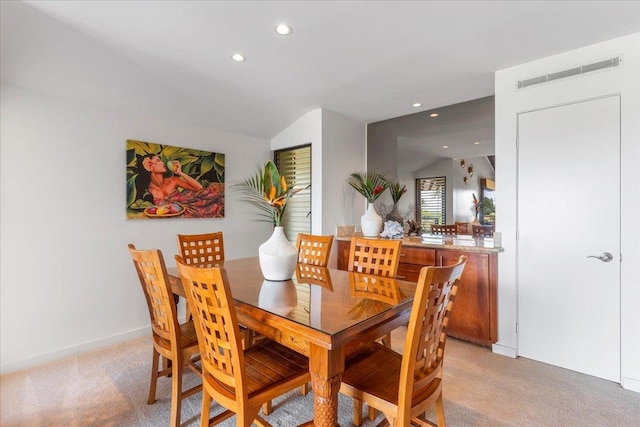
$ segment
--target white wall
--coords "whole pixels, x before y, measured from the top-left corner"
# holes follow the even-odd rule
[[[119,112],[45,96],[8,86],[1,86],[0,150],[1,218],[0,323],[0,370],[4,373],[148,332],[149,317],[140,286],[127,250],[128,242],[140,248],[161,248],[167,265],[175,265],[176,233],[200,233],[219,230],[224,232],[226,256],[230,259],[257,255],[257,246],[269,237],[269,224],[252,221],[245,205],[233,200],[228,185],[254,173],[256,165],[271,157],[269,141],[176,122]],[[127,138],[225,153],[227,190],[225,219],[192,219],[126,220],[125,147]]]
[[[354,198],[356,194],[346,184],[346,179],[351,172],[364,170],[366,161],[365,124],[348,118],[329,110],[317,109],[304,115],[271,140],[271,148],[275,150],[292,147],[308,143],[312,143],[312,234],[335,234],[337,225],[352,225],[364,211],[364,201],[361,207]],[[337,245],[335,245],[329,265],[336,265],[335,253]]]
[[[351,119],[329,110],[323,110],[323,120],[322,124],[323,140],[322,164],[323,182],[323,197],[322,213],[323,219],[322,234],[335,234],[337,225],[352,225],[347,222],[350,218],[355,218],[355,223],[359,224],[360,218],[366,207],[366,200],[346,183],[347,178],[353,172],[367,169],[366,160],[366,124]]]
[[[513,356],[517,354],[517,336],[515,328],[517,317],[516,253],[516,134],[516,113],[551,105],[572,102],[620,92],[622,105],[621,136],[621,209],[621,252],[623,256],[621,267],[621,354],[622,386],[640,392],[640,288],[638,280],[640,276],[640,225],[638,213],[640,209],[640,200],[638,188],[640,181],[640,136],[640,33],[632,35],[586,47],[497,72],[496,81],[496,188],[499,199],[496,206],[497,230],[502,232],[502,242],[505,252],[499,255],[498,328],[499,341],[494,347],[494,351]],[[623,54],[623,65],[616,69],[589,73],[579,77],[565,79],[526,90],[515,91],[515,81],[610,58]],[[579,160],[579,150],[577,146],[576,153]],[[570,188],[570,182],[563,188]]]

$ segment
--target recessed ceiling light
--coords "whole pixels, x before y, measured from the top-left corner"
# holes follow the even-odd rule
[[[237,62],[244,62],[246,59],[247,58],[243,55],[239,53],[236,53],[231,56],[232,59]]]
[[[431,112],[430,117],[438,117],[439,114],[437,113],[432,113]]]
[[[441,148],[445,149],[449,148],[448,145],[443,145],[443,147]]]
[[[415,108],[422,106],[422,104],[420,103],[415,103],[414,102],[413,107],[417,107]]]
[[[278,24],[275,28],[275,30],[278,34],[283,35],[288,35],[292,33],[292,28],[289,26],[285,24]]]
[[[480,145],[480,141],[476,141],[475,140],[474,145]]]

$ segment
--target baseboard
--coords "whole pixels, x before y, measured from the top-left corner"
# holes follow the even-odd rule
[[[147,335],[151,336],[151,326],[142,328],[84,343],[78,345],[47,353],[21,360],[0,365],[0,374],[5,374],[40,365],[49,362],[101,348],[143,336]]]
[[[624,389],[640,393],[640,380],[630,378],[626,377],[623,377],[622,380],[621,385]]]
[[[512,347],[506,346],[499,344],[495,343],[497,344],[492,344],[492,352],[498,354],[512,358],[517,358],[517,349]]]

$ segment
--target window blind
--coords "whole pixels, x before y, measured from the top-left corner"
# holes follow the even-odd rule
[[[282,224],[285,234],[290,241],[295,242],[297,237],[298,233],[311,233],[311,145],[306,145],[298,147],[275,151],[274,156],[274,161],[281,175],[284,176],[288,185],[294,185],[295,189],[302,188],[303,190],[291,197],[287,203],[285,213],[282,220]]]
[[[416,179],[416,217],[419,221],[420,227],[425,228],[430,224],[446,224],[446,177],[434,177],[432,178],[420,178]]]

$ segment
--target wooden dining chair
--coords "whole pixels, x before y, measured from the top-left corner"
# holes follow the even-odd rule
[[[473,225],[472,228],[472,233],[473,237],[493,237],[494,233],[494,227],[491,225]]]
[[[182,324],[178,324],[176,307],[170,287],[165,264],[160,250],[137,250],[133,244],[129,244],[128,248],[138,275],[147,304],[151,321],[153,341],[153,353],[150,389],[148,399],[148,404],[154,404],[158,377],[162,376],[171,377],[172,383],[170,426],[176,427],[180,425],[181,404],[183,399],[200,391],[203,387],[199,384],[183,392],[182,388],[183,369],[187,366],[200,376],[200,368],[194,364],[199,359],[198,355],[199,351],[196,333],[193,322],[189,321]],[[164,360],[164,369],[159,369],[161,355]]]
[[[362,238],[353,236],[351,240],[348,268],[348,271],[381,276],[395,278],[398,269],[400,252],[402,244],[402,240],[375,239]],[[387,333],[382,339],[383,343],[391,348],[391,333]]]
[[[471,224],[468,222],[455,222],[456,232],[457,235],[470,235],[471,233]]]
[[[443,235],[455,235],[456,233],[456,226],[455,224],[451,225],[442,225],[430,224],[432,234]]]
[[[333,241],[333,235],[315,235],[299,233],[297,237],[296,246],[298,250],[298,262],[301,263],[314,265],[323,267],[327,267]]]
[[[220,262],[225,260],[224,249],[223,232],[214,232],[212,233],[184,235],[186,234],[178,234],[177,237],[179,251],[186,264],[199,264]]]
[[[447,326],[458,288],[457,282],[463,272],[466,262],[466,256],[462,255],[455,265],[442,267],[423,267],[418,281],[407,329],[407,337],[402,355],[384,346],[374,342],[352,355],[346,362],[346,368],[343,374],[340,392],[354,399],[354,416],[353,423],[357,426],[362,425],[362,403],[381,411],[385,416],[386,424],[394,427],[409,426],[411,422],[422,426],[433,425],[424,419],[425,411],[435,404],[438,426],[445,426],[445,420],[442,396],[442,375],[445,344],[447,336]]]
[[[400,251],[403,240],[375,239],[363,238],[354,236],[351,240],[348,267],[348,271],[352,271],[389,277],[395,277],[398,269]]]
[[[263,426],[271,425],[258,415],[261,406],[270,400],[310,381],[309,366],[308,359],[292,350],[266,338],[243,350],[240,331],[226,272],[224,268],[199,268],[187,265],[180,256],[176,256],[176,262],[187,297],[194,311],[194,320],[200,348],[203,377],[203,390],[201,420],[201,427],[218,424],[235,413],[237,426],[250,427],[254,421]],[[226,411],[209,419],[212,400],[224,407]]]

